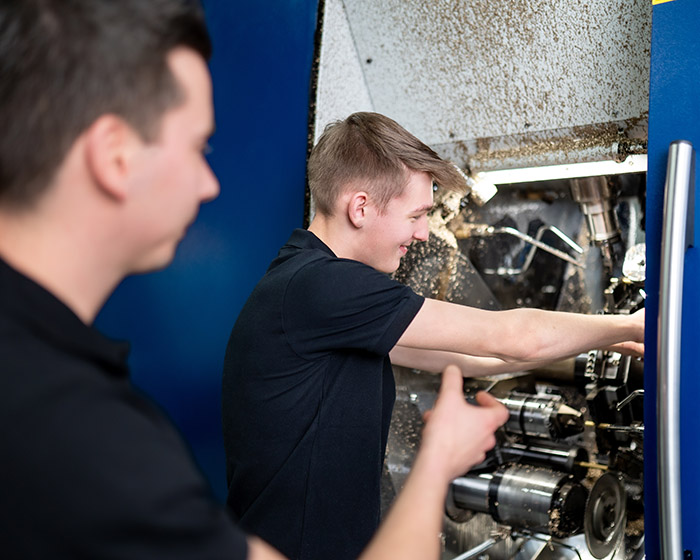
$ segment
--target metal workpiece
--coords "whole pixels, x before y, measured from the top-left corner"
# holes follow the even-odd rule
[[[458,507],[489,514],[498,522],[514,528],[536,530],[559,537],[569,536],[581,530],[583,526],[584,507],[588,496],[587,490],[570,475],[546,469],[517,465],[499,469],[493,473],[461,477],[453,481],[451,492],[453,500]]]
[[[659,517],[661,525],[660,540],[662,557],[668,560],[683,558],[680,480],[680,398],[681,332],[683,297],[684,255],[687,248],[693,244],[694,224],[695,152],[691,143],[682,140],[671,143],[669,150],[666,180],[661,252],[657,379],[657,402]]]
[[[535,466],[546,467],[559,471],[572,474],[580,480],[587,474],[587,468],[583,464],[588,464],[589,454],[588,450],[579,446],[559,446],[553,443],[527,443],[512,442],[500,446],[499,451],[502,461],[508,463],[518,463]]]
[[[498,400],[509,410],[509,418],[504,427],[508,433],[526,436],[557,440],[579,434],[584,431],[584,418],[581,412],[567,405],[560,395],[531,395],[514,392],[509,395]]]

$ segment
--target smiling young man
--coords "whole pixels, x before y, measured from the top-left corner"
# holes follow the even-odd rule
[[[598,347],[629,346],[638,350],[643,338],[643,315],[604,317],[529,310],[490,312],[423,298],[389,277],[413,242],[428,239],[427,214],[433,203],[433,182],[452,190],[462,190],[463,180],[454,167],[392,120],[377,113],[357,113],[326,128],[308,161],[308,180],[316,211],[308,230],[295,230],[251,295],[236,321],[227,346],[223,377],[223,415],[229,489],[228,502],[246,529],[266,539],[294,560],[353,559],[369,539],[379,522],[381,472],[395,392],[391,363],[437,372],[454,362],[465,376],[519,370]]]

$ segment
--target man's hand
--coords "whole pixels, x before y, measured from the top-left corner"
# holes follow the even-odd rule
[[[645,318],[645,311],[643,308],[628,316],[631,322],[636,328],[638,332],[636,339],[608,346],[603,350],[618,352],[625,355],[629,355],[637,357],[644,357],[644,340]]]
[[[615,352],[619,352],[620,354],[627,355],[635,357],[644,357],[644,344],[635,342],[625,342],[609,346],[603,349],[604,350]]]
[[[484,460],[486,452],[495,445],[494,431],[508,420],[508,410],[488,393],[480,392],[476,396],[479,406],[467,405],[463,392],[463,379],[459,368],[451,365],[447,367],[443,373],[441,388],[434,408],[423,415],[426,422],[422,438],[421,453],[431,454],[432,458],[439,463],[448,481],[465,473],[474,465]]]
[[[437,536],[441,531],[445,499],[449,483],[484,459],[486,451],[495,445],[494,430],[508,419],[507,409],[487,393],[480,393],[477,397],[480,407],[466,404],[463,392],[463,379],[458,366],[450,365],[444,370],[441,388],[434,408],[425,414],[426,423],[423,433],[421,446],[406,483],[379,531],[363,554],[360,560],[385,560],[391,558],[400,558],[408,560],[437,560],[440,554]]]

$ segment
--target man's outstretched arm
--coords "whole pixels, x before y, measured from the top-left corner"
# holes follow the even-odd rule
[[[644,309],[631,315],[594,315],[558,312],[524,308],[501,311],[488,311],[427,298],[421,309],[398,341],[397,346],[417,349],[446,351],[480,358],[495,358],[507,363],[534,366],[540,363],[545,363],[573,356],[592,349],[619,348],[631,353],[643,354],[644,324]],[[490,362],[493,367],[499,366],[497,362]]]

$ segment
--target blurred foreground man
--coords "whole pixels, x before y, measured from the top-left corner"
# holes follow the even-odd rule
[[[216,197],[220,188],[202,153],[214,126],[210,76],[206,64],[211,47],[200,9],[183,0],[5,0],[0,5],[0,354],[0,481],[0,549],[4,558],[41,559],[279,559],[283,556],[258,538],[245,536],[212,498],[208,486],[175,429],[159,410],[130,387],[126,345],[106,339],[91,326],[106,299],[125,276],[167,266],[202,203]],[[407,486],[384,528],[363,555],[364,559],[437,558],[441,511],[448,481],[482,459],[485,451],[494,444],[493,430],[507,418],[503,407],[483,395],[480,408],[464,404],[459,373],[448,368],[440,397],[427,425],[423,447]]]

